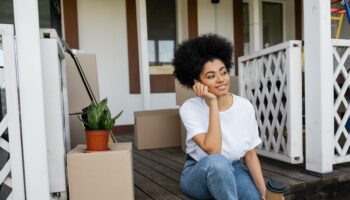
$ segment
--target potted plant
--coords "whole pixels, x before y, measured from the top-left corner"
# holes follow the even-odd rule
[[[86,132],[86,137],[87,151],[104,151],[108,150],[108,141],[111,130],[114,125],[117,118],[121,115],[123,111],[120,112],[113,118],[107,105],[107,97],[98,103],[92,102],[88,107],[84,109],[79,119],[83,122]]]

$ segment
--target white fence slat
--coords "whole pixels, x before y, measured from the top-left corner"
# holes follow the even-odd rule
[[[350,67],[350,40],[340,40],[332,40],[333,50],[333,85],[335,93],[334,106],[334,119],[335,123],[334,132],[334,147],[335,151],[334,156],[334,164],[338,163],[349,162],[350,160],[350,119],[350,109],[349,105],[350,99],[350,73],[349,75]]]
[[[11,170],[10,160],[8,160],[1,170],[0,177],[0,183],[3,183],[4,181],[8,176]]]

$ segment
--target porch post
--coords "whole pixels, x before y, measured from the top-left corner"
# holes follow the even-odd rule
[[[261,45],[260,28],[260,0],[249,0],[249,27],[250,49],[250,53],[258,51],[261,49]]]
[[[305,62],[305,104],[306,126],[306,169],[318,173],[325,173],[332,172],[334,152],[334,141],[333,90],[333,69],[331,35],[330,0],[303,0],[304,10]]]
[[[14,0],[14,14],[17,43],[17,50],[19,86],[21,121],[23,148],[23,154],[25,181],[26,199],[31,200],[46,199],[50,199],[48,171],[46,138],[44,109],[43,88],[42,76],[43,76],[41,63],[40,48],[38,9],[38,4],[37,0]]]
[[[149,72],[148,55],[148,44],[147,23],[146,2],[146,0],[136,0],[137,20],[137,27],[139,48],[139,64],[140,68],[141,88],[141,92],[143,99],[143,105],[145,110],[151,109],[150,108],[150,76]]]

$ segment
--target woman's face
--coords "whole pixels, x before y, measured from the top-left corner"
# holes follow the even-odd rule
[[[199,77],[201,82],[208,87],[210,93],[214,94],[218,97],[226,95],[229,91],[230,80],[229,75],[226,68],[224,64],[221,60],[217,59],[211,60],[204,64],[202,71]]]

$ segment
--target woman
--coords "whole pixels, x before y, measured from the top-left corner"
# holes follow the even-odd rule
[[[204,35],[182,43],[175,53],[173,63],[175,69],[174,74],[181,84],[187,87],[192,88],[197,97],[189,99],[180,107],[180,116],[187,131],[186,144],[186,160],[183,172],[181,176],[180,186],[183,192],[190,197],[197,199],[207,199],[214,198],[218,200],[254,199],[265,199],[266,189],[258,157],[254,148],[261,143],[256,122],[254,109],[250,102],[243,98],[229,93],[230,78],[228,73],[232,66],[232,45],[225,39],[216,35]],[[244,158],[246,167],[239,161]]]

